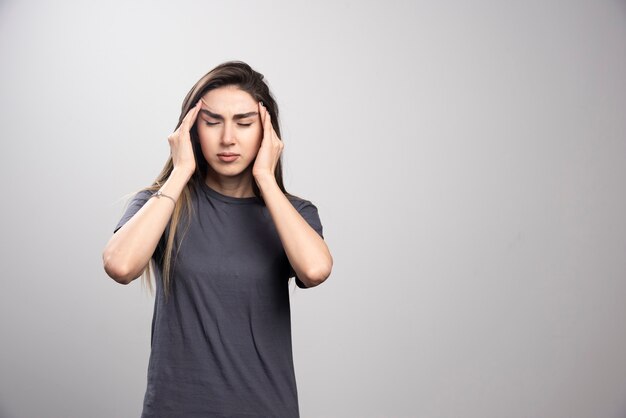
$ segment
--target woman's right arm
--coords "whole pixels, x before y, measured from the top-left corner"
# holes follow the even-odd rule
[[[107,274],[116,281],[122,284],[127,284],[139,277],[148,264],[169,221],[174,209],[174,203],[166,197],[150,198],[111,238],[102,253],[104,268]],[[202,106],[199,100],[195,107],[191,108],[176,131],[168,137],[173,165],[173,171],[160,189],[161,192],[177,201],[187,183],[195,171],[195,163],[189,130],[196,120],[197,114]]]
[[[111,237],[102,254],[104,267],[107,274],[116,281],[122,284],[127,284],[139,277],[149,262],[170,219],[174,208],[174,203],[166,197],[151,198]],[[183,171],[174,169],[167,180],[160,189],[162,193],[177,200],[191,176]]]

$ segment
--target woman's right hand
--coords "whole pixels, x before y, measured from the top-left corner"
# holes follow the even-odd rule
[[[168,136],[168,140],[170,147],[172,160],[174,169],[181,170],[188,173],[190,176],[194,173],[196,166],[193,149],[190,136],[190,130],[197,118],[198,113],[203,104],[200,99],[193,108],[188,111],[179,127],[173,133]]]

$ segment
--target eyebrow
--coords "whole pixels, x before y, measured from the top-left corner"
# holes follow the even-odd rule
[[[233,117],[234,120],[238,120],[258,115],[258,112],[254,111],[251,112],[250,112],[239,114],[235,114]],[[206,109],[200,109],[200,113],[201,112],[215,119],[222,120],[224,120],[224,117],[222,115],[214,113]]]

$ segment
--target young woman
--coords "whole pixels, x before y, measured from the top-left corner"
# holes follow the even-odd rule
[[[299,410],[292,354],[288,279],[294,277],[299,288],[316,287],[330,275],[333,261],[323,236],[317,209],[311,202],[287,193],[282,180],[281,154],[283,149],[278,120],[278,107],[261,75],[244,63],[236,61],[219,65],[200,79],[186,96],[176,130],[168,137],[171,154],[155,182],[135,195],[103,252],[104,269],[117,283],[128,284],[142,274],[150,287],[150,271],[155,274],[156,294],[152,326],[151,350],[142,418],[170,417],[299,417]]]

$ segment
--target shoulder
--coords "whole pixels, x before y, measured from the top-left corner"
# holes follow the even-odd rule
[[[150,198],[154,193],[154,191],[148,188],[143,188],[145,189],[140,190],[136,193],[134,198],[140,200],[146,200]]]
[[[318,209],[311,201],[294,195],[286,195],[288,199],[297,211],[318,234],[323,237],[323,229],[319,214]]]
[[[143,205],[147,202],[152,195],[153,192],[148,188],[144,188],[136,192],[132,192],[124,197],[130,200],[127,200],[125,212],[115,228],[114,229],[114,233],[139,211]]]
[[[140,208],[151,198],[154,193],[155,192],[148,187],[139,190],[139,191],[132,192],[126,195],[127,200],[126,201],[126,207],[130,210],[136,211]]]
[[[305,208],[308,207],[316,208],[314,204],[311,201],[295,195],[290,194],[286,194],[287,198],[294,207],[296,210],[300,211]]]
[[[126,205],[129,206],[138,205],[142,205],[151,197],[154,192],[148,188],[144,188],[137,191],[131,192],[122,197],[126,201]]]

